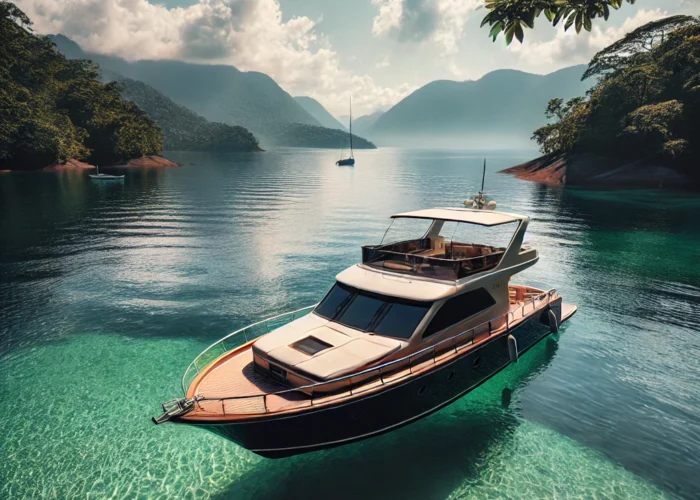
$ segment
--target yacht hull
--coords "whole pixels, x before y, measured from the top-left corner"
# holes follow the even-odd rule
[[[377,393],[334,405],[285,416],[280,415],[246,421],[211,423],[186,422],[203,427],[267,458],[281,458],[346,444],[390,431],[424,417],[448,405],[474,389],[509,365],[511,361],[508,344],[508,335],[497,336],[452,362],[423,374],[408,378],[405,382]],[[516,340],[520,355],[551,333],[549,309],[554,311],[558,324],[569,317],[562,318],[562,304],[560,298],[543,311],[535,314],[509,332]]]

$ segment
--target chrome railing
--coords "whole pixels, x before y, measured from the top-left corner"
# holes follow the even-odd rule
[[[503,319],[502,315],[471,328],[430,346],[408,355],[352,374],[335,378],[331,380],[282,390],[269,393],[211,398],[195,394],[194,401],[198,409],[205,412],[215,410],[217,414],[227,415],[225,403],[231,401],[260,401],[259,410],[255,408],[237,408],[230,414],[251,414],[270,413],[288,409],[289,405],[272,410],[268,405],[268,399],[273,396],[281,397],[294,393],[302,393],[307,399],[288,401],[295,408],[300,408],[300,403],[308,403],[308,407],[314,405],[315,400],[326,398],[338,399],[356,394],[358,389],[367,390],[375,386],[366,387],[369,383],[378,381],[382,386],[389,382],[413,374],[413,369],[428,364],[436,364],[439,357],[456,354],[461,350],[470,346],[481,337],[488,338],[493,334],[492,323]],[[553,289],[529,298],[516,312],[521,311],[524,317],[526,306],[532,305],[534,311],[543,304],[547,305],[559,296],[557,291]],[[517,318],[513,315],[513,321],[509,321],[511,311],[506,316],[506,332]],[[407,369],[408,372],[400,376],[389,377],[398,374]],[[306,308],[289,314],[293,314],[310,309]]]
[[[525,317],[526,310],[528,306],[532,306],[532,311],[535,311],[543,300],[546,300],[547,304],[551,302],[552,298],[557,296],[558,292],[554,289],[548,291],[540,294],[534,294],[524,299],[522,306],[519,308],[509,312],[506,319],[508,323],[515,321],[516,318],[521,318]],[[516,314],[519,313],[519,316]]]
[[[191,383],[203,367],[207,366],[213,361],[232,349],[242,346],[246,343],[270,332],[294,320],[304,316],[309,313],[317,304],[290,312],[281,314],[250,325],[244,328],[237,330],[214,343],[201,352],[190,364],[183,375],[182,382],[183,393],[187,396],[187,389]]]

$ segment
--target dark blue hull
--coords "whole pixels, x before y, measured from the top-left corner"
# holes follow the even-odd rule
[[[281,458],[349,443],[387,432],[422,418],[448,405],[474,389],[510,364],[507,335],[499,335],[473,351],[441,367],[419,376],[410,378],[406,382],[367,397],[351,400],[346,403],[304,412],[296,415],[278,416],[233,423],[209,424],[197,424],[238,444],[262,456],[270,458]],[[548,310],[546,309],[509,332],[517,339],[518,352],[522,353],[550,334]],[[550,305],[560,323],[561,321],[561,298]]]
[[[336,162],[336,165],[341,166],[354,166],[355,162],[355,158],[348,158],[346,159],[342,159]]]

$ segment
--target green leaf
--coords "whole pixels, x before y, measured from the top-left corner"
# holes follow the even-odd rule
[[[489,36],[493,38],[495,40],[498,35],[502,30],[503,26],[503,25],[499,20],[492,28],[489,34]]]
[[[531,11],[527,13],[526,13],[522,20],[522,21],[526,26],[530,28],[534,28],[534,22],[536,15],[535,17],[536,12],[535,11]],[[522,31],[522,26],[521,29]]]
[[[583,23],[584,14],[580,11],[576,14],[575,23],[575,28],[577,33],[580,33]]]
[[[521,44],[523,42],[524,38],[524,34],[522,26],[521,26],[519,22],[516,26],[515,31],[515,36]]]
[[[505,32],[506,40],[506,45],[510,45],[514,36],[515,32],[515,24],[511,24],[506,30]]]
[[[589,32],[591,32],[592,28],[592,22],[590,18],[586,16],[583,21],[584,25],[584,28]]]
[[[544,10],[545,17],[546,17],[548,21],[552,22],[554,19],[556,14],[555,13],[555,12],[548,8]]]
[[[573,24],[575,20],[575,14],[571,14],[573,15],[570,15],[565,24],[565,31],[567,31]]]

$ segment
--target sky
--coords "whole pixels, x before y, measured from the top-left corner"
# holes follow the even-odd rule
[[[268,74],[292,95],[305,95],[316,98],[335,116],[347,114],[348,95],[353,95],[353,115],[358,116],[391,106],[418,88],[434,80],[474,80],[493,70],[507,68],[543,74],[565,67],[588,62],[595,53],[635,28],[655,19],[681,13],[700,16],[700,0],[639,0],[633,5],[625,4],[606,21],[596,19],[592,33],[580,34],[549,26],[543,16],[537,20],[534,30],[527,30],[523,45],[516,41],[508,48],[501,36],[494,44],[488,36],[488,29],[479,26],[485,13],[484,0],[15,0],[34,22],[34,30],[41,34],[63,34],[79,43],[86,51],[132,59],[174,59],[207,64],[229,64],[246,71],[254,70]]]

